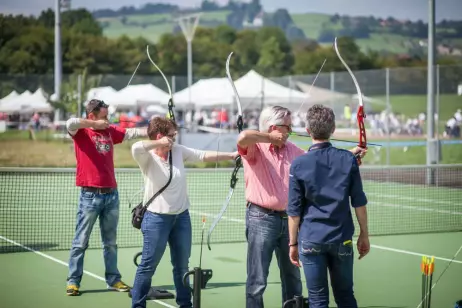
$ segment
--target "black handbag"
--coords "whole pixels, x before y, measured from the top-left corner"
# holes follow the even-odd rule
[[[166,184],[155,194],[151,197],[145,205],[144,206],[142,201],[132,210],[132,223],[133,227],[137,229],[141,229],[141,225],[144,217],[144,215],[150,203],[166,189],[170,183],[172,178],[173,169],[172,164],[172,152],[170,149],[169,153],[169,157],[170,173],[169,178]]]

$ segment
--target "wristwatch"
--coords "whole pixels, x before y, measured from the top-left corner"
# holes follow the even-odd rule
[[[298,243],[290,244],[289,242],[289,247],[298,246]]]

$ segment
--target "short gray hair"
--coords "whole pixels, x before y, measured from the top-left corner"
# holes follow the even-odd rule
[[[260,114],[259,121],[259,130],[262,132],[268,132],[271,125],[284,125],[284,119],[291,116],[291,111],[285,107],[277,106],[271,106],[263,109]]]
[[[310,130],[311,138],[318,140],[326,140],[330,138],[332,133],[335,128],[335,115],[332,109],[328,107],[324,106],[320,104],[316,104],[311,107],[308,110],[306,117],[307,122],[306,127]]]

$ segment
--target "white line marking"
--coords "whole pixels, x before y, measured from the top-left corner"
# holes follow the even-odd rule
[[[68,263],[41,252],[35,250],[12,240],[7,238],[0,235],[0,239],[1,239],[12,244],[34,253],[45,258],[50,260],[67,267],[69,266]],[[105,282],[104,278],[93,273],[85,270],[83,272],[88,275],[98,280]],[[170,305],[161,301],[155,300],[152,301],[154,302],[168,308],[175,308],[175,306]]]
[[[427,256],[432,256],[428,254],[423,254],[415,252],[413,252],[405,250],[397,249],[384,246],[376,245],[371,245],[371,247],[383,250],[389,251],[406,254],[411,255],[420,256],[418,257]],[[435,256],[434,258],[442,261],[450,262],[452,260],[451,259],[439,257]],[[462,261],[454,260],[451,262],[455,263],[462,264]]]
[[[368,204],[370,204],[374,205],[374,204],[386,207],[398,207],[413,210],[431,212],[443,214],[458,215],[462,215],[462,212],[453,211],[445,210],[440,210],[431,208],[415,206],[408,205],[394,204],[379,202],[373,201],[369,201]]]
[[[426,256],[430,256],[432,255],[414,252],[405,250],[397,249],[389,247],[371,244],[371,247],[383,250],[411,255],[420,256],[418,257]],[[245,220],[241,219],[229,218],[225,216],[222,216],[222,220],[226,220],[245,224]],[[216,215],[211,214],[207,213],[192,211],[190,209],[190,213],[210,217],[215,217]],[[435,259],[439,259],[438,260],[450,262],[452,260],[451,259],[440,257],[435,256]],[[454,260],[451,262],[462,264],[462,261]]]
[[[387,194],[373,193],[366,193],[367,196],[376,196],[382,198],[390,198],[398,200],[402,200],[420,202],[424,203],[437,204],[454,206],[455,202],[441,200],[425,199],[413,197],[404,196]]]

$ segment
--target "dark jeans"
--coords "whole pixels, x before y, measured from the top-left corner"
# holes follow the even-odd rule
[[[296,295],[302,295],[302,286],[300,273],[299,269],[290,262],[289,255],[289,250],[288,223],[287,218],[275,213],[266,213],[255,206],[249,206],[246,212],[246,235],[248,244],[247,257],[246,305],[246,308],[264,308],[263,295],[266,288],[269,269],[273,254],[275,252],[280,272],[282,295],[282,302],[291,299]]]
[[[95,223],[99,216],[100,231],[103,247],[103,252],[105,267],[105,278],[107,285],[112,285],[121,280],[121,276],[117,267],[117,246],[116,242],[118,221],[119,217],[119,196],[117,190],[106,194],[102,194],[95,192],[91,192],[81,187],[78,210],[76,220],[75,234],[70,252],[69,265],[69,271],[67,280],[67,284],[80,286],[83,273],[85,251],[88,247],[89,239]]]
[[[189,211],[187,210],[180,214],[174,215],[158,214],[146,211],[141,227],[143,235],[143,242],[142,259],[137,269],[134,284],[131,291],[132,297],[132,308],[139,307],[146,308],[146,298],[151,285],[152,277],[165,251],[167,243],[169,244],[171,258],[171,262],[173,266],[173,278],[176,291],[176,301],[180,308],[192,308],[192,295],[190,289],[184,286],[182,280],[184,275],[188,270],[189,260],[191,252],[192,232]],[[190,280],[187,280],[188,285]]]
[[[336,304],[340,308],[358,308],[353,289],[353,265],[354,253],[352,244],[318,244],[306,241],[299,240],[299,257],[302,264],[306,280],[306,285],[308,289],[310,308],[328,308],[329,300],[328,269],[330,274],[331,284]]]

